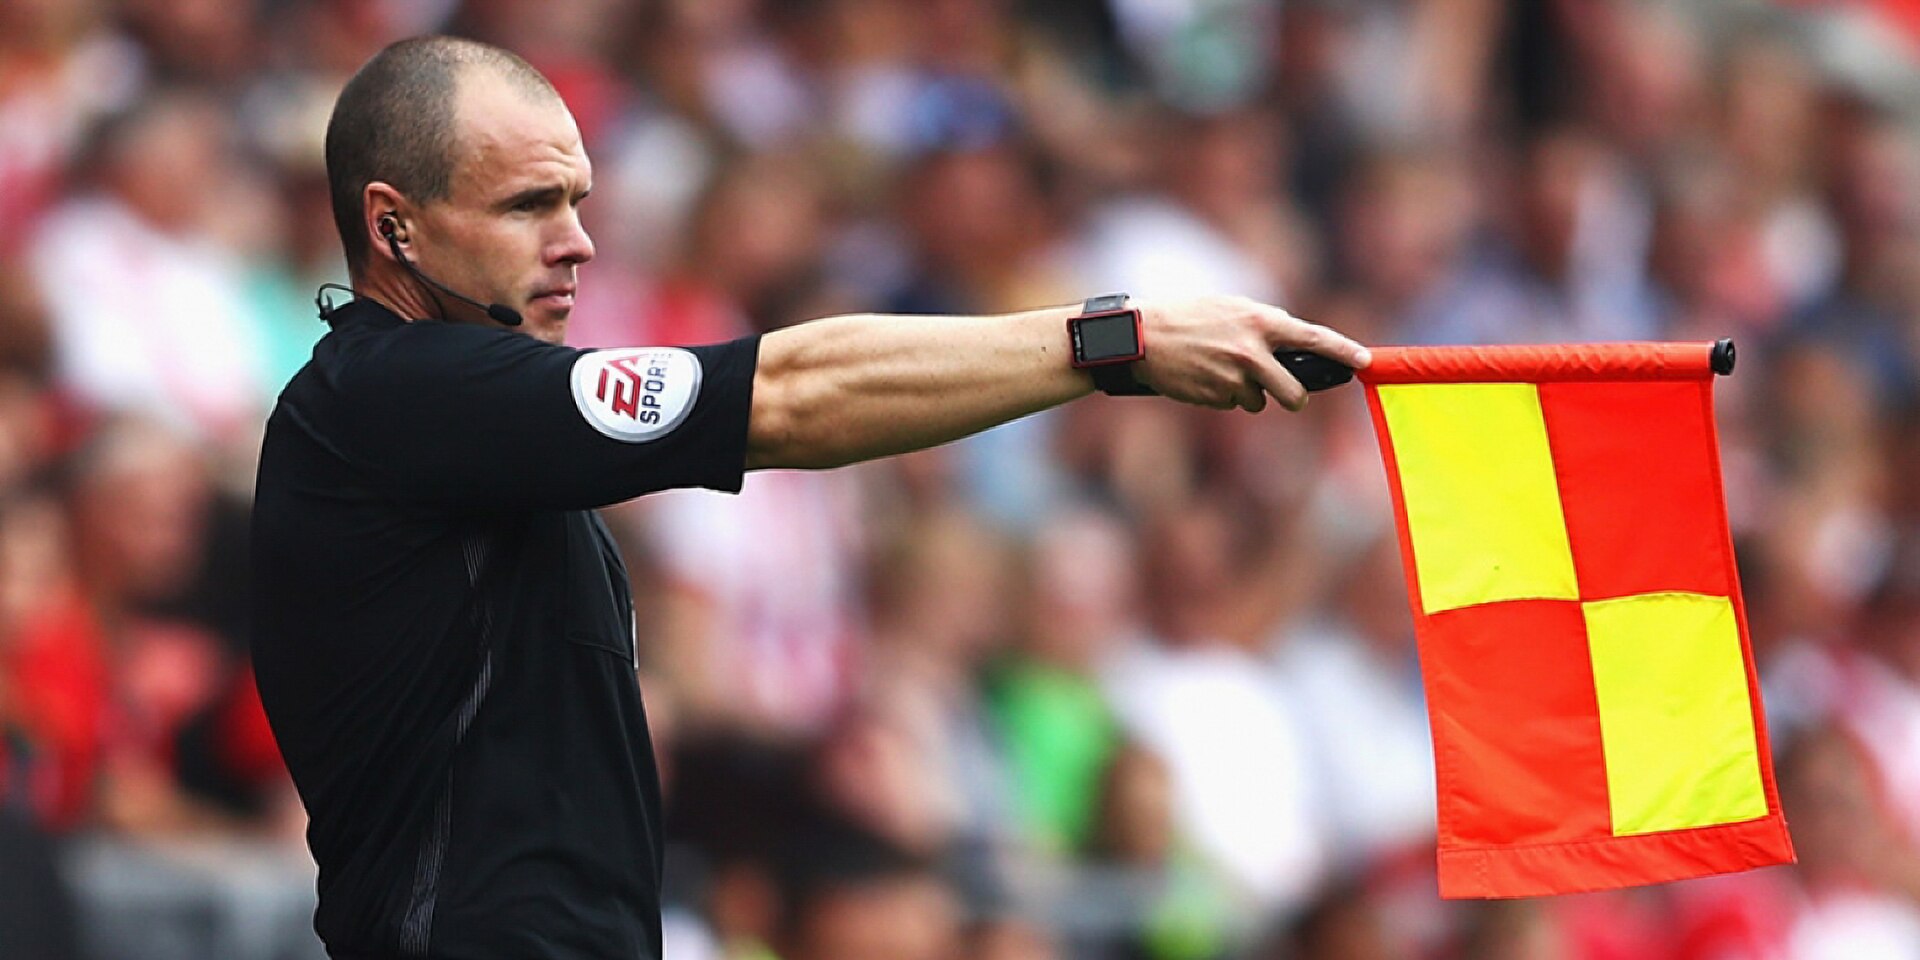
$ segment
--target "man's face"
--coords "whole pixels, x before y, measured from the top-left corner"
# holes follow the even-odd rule
[[[419,269],[455,290],[486,303],[503,304],[521,312],[524,332],[549,343],[563,343],[577,285],[576,267],[592,258],[595,250],[578,217],[577,205],[591,189],[591,167],[571,113],[555,98],[527,93],[503,78],[476,69],[462,78],[456,106],[454,160],[449,196],[418,208],[413,248]],[[448,302],[448,309],[470,314],[472,309]]]

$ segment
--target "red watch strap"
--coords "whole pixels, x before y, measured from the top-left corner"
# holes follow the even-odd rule
[[[1122,396],[1156,395],[1156,391],[1137,380],[1133,373],[1134,361],[1086,365],[1098,390],[1109,395]],[[1140,329],[1141,319],[1137,310],[1128,310],[1129,295],[1123,292],[1092,297],[1084,301],[1081,314],[1069,321],[1070,329],[1075,322],[1088,317],[1128,312],[1133,314],[1135,324],[1136,340],[1144,357],[1144,332]],[[1082,366],[1077,356],[1074,365]],[[1078,342],[1076,333],[1075,346]]]

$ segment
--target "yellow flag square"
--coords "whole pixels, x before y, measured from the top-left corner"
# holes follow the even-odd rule
[[[1412,384],[1380,386],[1377,393],[1398,465],[1422,608],[1427,614],[1475,604],[1514,599],[1579,599],[1579,591],[1538,391],[1534,384]]]
[[[1768,810],[1761,777],[1750,696],[1738,628],[1730,598],[1687,593],[1654,593],[1583,603],[1594,674],[1614,834],[1631,835],[1741,821],[1765,816]]]

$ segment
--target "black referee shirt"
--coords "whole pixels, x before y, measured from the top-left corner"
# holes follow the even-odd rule
[[[320,870],[316,929],[333,957],[474,960],[657,960],[660,951],[661,798],[635,671],[631,598],[620,554],[592,508],[670,487],[740,488],[757,339],[708,347],[578,351],[491,327],[402,319],[364,298],[334,311],[333,328],[283,392],[265,431],[253,520],[256,601],[255,670],[267,713],[311,821],[307,838]]]

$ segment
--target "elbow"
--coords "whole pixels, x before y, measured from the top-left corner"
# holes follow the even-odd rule
[[[791,410],[764,399],[757,387],[749,416],[747,435],[746,466],[749,470],[798,466],[792,461],[799,445],[795,438],[795,418]]]
[[[780,362],[781,355],[767,349],[771,345],[764,340],[754,375],[748,419],[746,449],[746,467],[750,470],[791,466],[790,458],[796,445],[798,415],[794,409],[791,385],[792,379],[787,364]]]
[[[857,459],[850,456],[837,456],[828,438],[814,435],[825,419],[818,415],[818,398],[809,398],[791,377],[781,377],[778,371],[756,371],[753,397],[748,419],[746,465],[748,470],[778,468],[823,469],[845,465]]]
[[[768,371],[764,362],[755,374],[747,425],[746,466],[749,470],[788,466],[784,461],[793,447],[796,419],[779,378]]]

